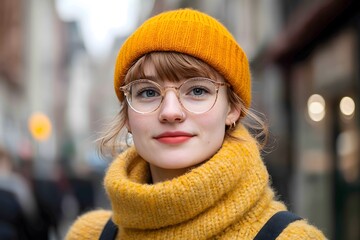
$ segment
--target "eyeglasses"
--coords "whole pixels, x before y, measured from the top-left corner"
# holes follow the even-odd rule
[[[177,87],[175,86],[164,87],[152,80],[144,79],[135,80],[124,86],[120,87],[120,90],[123,91],[129,106],[136,112],[143,114],[154,112],[159,108],[165,96],[166,92],[170,89],[175,90],[178,99],[183,108],[192,113],[200,114],[209,111],[214,106],[218,96],[218,91],[221,86],[230,86],[228,83],[215,81],[207,78],[200,77],[196,77],[187,80]]]

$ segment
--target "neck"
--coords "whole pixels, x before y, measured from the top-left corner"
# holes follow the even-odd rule
[[[189,170],[188,168],[180,169],[166,169],[155,166],[151,164],[150,165],[150,170],[153,184],[160,182],[162,182],[173,179],[184,174]]]

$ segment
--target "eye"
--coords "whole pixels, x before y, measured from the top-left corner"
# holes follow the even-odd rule
[[[202,87],[194,87],[194,89],[193,87],[189,93],[190,95],[199,96],[203,95],[209,92],[204,88]]]
[[[200,100],[201,99],[206,99],[212,96],[217,93],[216,92],[215,85],[210,81],[206,79],[199,78],[195,78],[187,81],[181,86],[180,91],[182,96],[188,98]]]
[[[207,97],[213,94],[213,92],[210,87],[212,86],[206,86],[205,84],[199,83],[195,85],[193,84],[189,85],[191,86],[186,86],[185,96],[186,95],[189,97],[199,98],[200,97]]]
[[[149,88],[150,89],[142,89],[137,92],[136,96],[138,97],[145,98],[149,98],[156,97],[160,96],[160,94],[158,90],[157,89],[153,89]]]

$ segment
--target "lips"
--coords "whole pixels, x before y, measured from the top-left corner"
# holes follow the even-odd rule
[[[183,143],[191,139],[195,135],[185,132],[165,132],[153,138],[162,143],[169,144],[178,144]]]

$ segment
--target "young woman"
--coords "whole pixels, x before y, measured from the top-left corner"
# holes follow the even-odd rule
[[[119,230],[116,239],[253,239],[276,213],[286,211],[285,204],[275,200],[274,193],[269,184],[269,176],[259,153],[260,144],[248,131],[243,120],[247,115],[251,120],[253,115],[249,110],[251,99],[251,84],[249,66],[246,56],[227,29],[216,20],[206,14],[190,9],[181,9],[160,14],[148,20],[129,37],[120,50],[116,61],[114,85],[116,93],[122,105],[119,115],[109,132],[102,140],[102,150],[110,146],[114,153],[118,150],[123,130],[132,136],[133,145],[116,157],[106,173],[104,184],[112,205],[112,211],[101,210],[93,211],[82,216],[74,223],[67,235],[67,239],[98,239],[110,218]],[[305,221],[297,220],[287,224],[279,231],[277,239],[326,239],[319,230]]]

